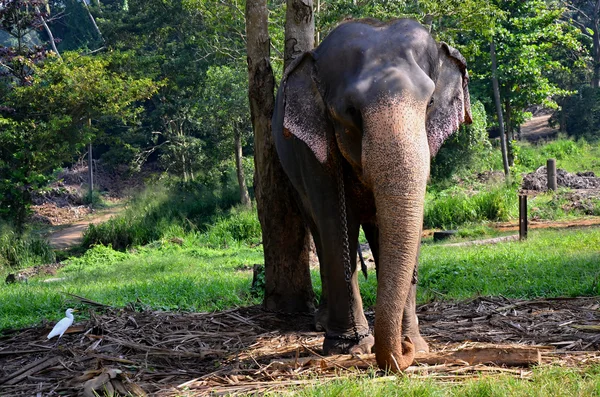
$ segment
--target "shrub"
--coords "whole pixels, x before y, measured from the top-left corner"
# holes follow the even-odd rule
[[[487,221],[505,221],[509,219],[511,213],[510,209],[516,207],[516,193],[513,188],[502,187],[498,187],[490,190],[486,190],[471,194],[465,191],[454,189],[447,190],[434,196],[426,201],[425,207],[424,224],[426,228],[454,228],[460,225],[472,222]]]
[[[123,250],[131,246],[147,244],[169,234],[172,227],[177,226],[186,232],[195,231],[205,231],[223,212],[239,202],[238,193],[234,185],[225,185],[212,189],[196,182],[166,181],[160,181],[148,187],[131,201],[123,214],[99,225],[90,225],[84,234],[82,246],[86,248],[96,244],[109,245],[118,250]]]
[[[471,125],[462,125],[459,130],[445,141],[438,153],[432,160],[431,165],[431,176],[434,181],[445,179],[459,172],[474,168],[490,161],[490,155],[492,146],[488,138],[485,108],[482,103],[478,101],[474,101],[471,108],[473,121]]]
[[[262,236],[262,232],[256,210],[249,210],[241,208],[234,208],[228,216],[221,217],[214,225],[210,227],[203,237],[206,244],[212,247],[224,247],[234,243],[242,243],[259,242]]]
[[[53,250],[49,245],[47,241],[37,236],[24,234],[20,236],[13,230],[7,226],[0,226],[0,271],[10,268],[15,269],[55,262],[55,255]]]

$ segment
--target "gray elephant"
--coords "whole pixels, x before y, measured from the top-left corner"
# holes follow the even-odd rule
[[[423,216],[423,205],[431,158],[435,155],[445,139],[463,123],[471,123],[466,62],[458,51],[444,43],[438,44],[424,27],[412,20],[397,20],[386,23],[371,19],[346,22],[335,28],[317,48],[298,57],[287,68],[278,91],[272,127],[276,148],[282,165],[294,188],[305,219],[313,235],[321,267],[323,295],[318,315],[325,329],[324,353],[353,352],[370,352],[373,346],[379,367],[401,372],[412,363],[415,351],[429,349],[419,332],[415,309],[415,278]],[[369,327],[363,312],[357,279],[356,258],[358,234],[361,224],[372,249],[377,267],[378,283],[374,337],[369,334]]]

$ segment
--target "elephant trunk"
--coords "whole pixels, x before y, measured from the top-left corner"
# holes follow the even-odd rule
[[[373,188],[379,229],[379,245],[380,251],[375,328],[375,351],[379,367],[395,371],[402,371],[411,364],[414,358],[414,347],[410,340],[402,341],[402,318],[416,263],[423,217],[423,204],[427,179],[429,175],[429,150],[425,129],[426,104],[419,101],[403,99],[392,99],[378,104],[363,113],[365,133],[363,140],[362,160],[365,180]]]

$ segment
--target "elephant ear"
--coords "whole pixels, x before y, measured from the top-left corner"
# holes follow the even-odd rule
[[[435,90],[432,98],[433,100],[428,110],[427,133],[431,157],[435,156],[443,143],[449,136],[457,130],[462,123],[470,124],[472,120],[468,83],[469,78],[465,59],[459,51],[445,43],[441,43],[439,50],[439,67]]]
[[[328,120],[326,107],[317,85],[317,78],[314,55],[310,52],[306,52],[292,62],[285,71],[280,90],[277,107],[283,106],[283,129],[281,133],[287,138],[296,137],[305,143],[312,151],[320,163],[326,163],[328,150],[327,139]]]

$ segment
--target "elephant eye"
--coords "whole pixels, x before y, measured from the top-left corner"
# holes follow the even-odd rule
[[[432,97],[429,102],[427,106],[430,107],[434,104],[434,98]]]

